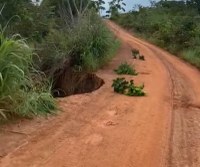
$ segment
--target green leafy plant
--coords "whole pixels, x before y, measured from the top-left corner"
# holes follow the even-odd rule
[[[136,86],[135,87],[134,82],[135,81],[131,80],[128,87],[127,94],[129,96],[144,96],[145,94],[143,90],[144,89],[144,85],[140,86]]]
[[[122,75],[122,74],[133,75],[137,75],[137,72],[134,70],[136,69],[134,69],[126,62],[124,63],[122,63],[118,68],[114,70],[117,74]]]
[[[113,81],[112,87],[113,87],[115,92],[122,94],[124,94],[125,91],[128,87],[128,82],[124,79],[126,78],[118,78],[114,80]]]
[[[139,86],[135,86],[134,82],[133,80],[127,81],[126,82],[125,78],[118,78],[114,80],[113,81],[112,87],[113,87],[115,92],[129,96],[145,96],[145,92],[143,91],[144,87],[144,85]]]

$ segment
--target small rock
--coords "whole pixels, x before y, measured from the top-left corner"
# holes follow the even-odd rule
[[[107,121],[105,124],[105,126],[114,126],[118,125],[118,123],[111,121]]]

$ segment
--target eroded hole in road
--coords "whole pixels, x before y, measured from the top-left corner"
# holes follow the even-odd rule
[[[88,73],[74,72],[68,69],[69,70],[61,71],[60,71],[55,75],[54,80],[52,91],[54,97],[65,97],[71,95],[78,94],[89,93],[94,91],[100,88],[104,83],[103,79],[99,78],[96,74]]]

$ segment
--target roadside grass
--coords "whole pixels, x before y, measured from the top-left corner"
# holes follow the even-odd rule
[[[38,45],[36,49],[39,56],[40,61],[38,61],[34,64],[39,64],[39,68],[49,76],[47,77],[53,77],[55,73],[58,69],[67,67],[79,69],[79,71],[86,72],[93,72],[97,70],[109,62],[115,54],[120,45],[119,41],[115,39],[113,34],[111,32],[97,15],[92,11],[90,11],[81,18],[79,20],[73,27],[64,28],[61,30],[52,29],[47,36],[43,41],[41,45]]]
[[[187,61],[191,63],[191,64],[196,66],[196,67],[200,68],[200,51],[198,51],[194,49],[192,50],[191,48],[190,50],[186,50],[181,53],[181,58],[182,58]]]
[[[151,5],[153,6],[139,8],[139,10],[134,10],[130,12],[118,15],[118,17],[115,17],[114,21],[125,28],[135,33],[134,35],[147,40],[156,45],[185,60],[195,66],[200,68],[200,51],[199,47],[200,43],[200,30],[199,13],[196,5],[192,6],[188,3],[184,3],[183,1],[160,1]]]
[[[53,98],[50,93],[50,89],[46,89],[47,85],[42,87],[37,87],[31,77],[32,74],[35,73],[39,76],[41,74],[33,70],[32,63],[32,55],[33,55],[32,51],[26,43],[21,37],[16,35],[11,38],[6,38],[3,33],[0,33],[0,119],[6,119],[10,117],[15,115],[20,116],[31,117],[35,115],[49,113],[56,108]]]
[[[124,75],[122,74],[129,75],[137,75],[137,73],[135,69],[130,65],[126,62],[121,64],[120,64],[118,68],[114,70],[118,75]]]
[[[68,19],[67,16],[63,18],[54,13],[54,8],[49,6],[44,10],[38,5],[34,11],[26,8],[28,12],[24,15],[31,17],[22,18],[20,25],[17,21],[8,26],[9,31],[6,31],[6,35],[1,32],[0,35],[0,119],[8,119],[18,117],[33,117],[36,115],[44,115],[55,112],[56,108],[56,104],[52,94],[54,90],[55,82],[57,78],[61,78],[70,84],[70,78],[64,77],[68,72],[72,74],[76,71],[84,75],[95,71],[102,67],[110,61],[115,54],[120,44],[102,20],[98,15],[95,10],[89,9],[83,13],[85,15],[73,15],[75,21]],[[26,41],[20,35],[11,35],[18,32],[20,33],[28,40]],[[40,21],[35,14],[35,10],[37,10],[37,16],[44,16]],[[27,26],[31,28],[31,32],[27,30]],[[72,88],[75,89],[76,84],[72,84]],[[70,10],[66,7],[62,8],[67,11]],[[5,36],[13,36],[10,39]],[[31,45],[34,49],[29,48]],[[36,9],[40,7],[40,11]],[[0,29],[3,29],[1,24]],[[27,41],[30,45],[28,46]],[[73,76],[69,74],[68,76]]]

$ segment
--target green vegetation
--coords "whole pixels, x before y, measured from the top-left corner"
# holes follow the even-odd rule
[[[121,14],[114,18],[117,23],[130,30],[142,37],[145,38],[159,46],[177,55],[191,63],[200,68],[200,57],[199,59],[200,51],[200,5],[199,0],[175,1],[165,1],[163,0],[159,2],[152,2],[151,7],[143,7],[139,6],[138,9],[125,14]]]
[[[128,81],[125,80],[125,78],[118,78],[114,80],[113,81],[112,87],[113,87],[115,92],[122,94],[124,94],[126,89],[128,88]]]
[[[132,79],[129,84],[128,89],[127,95],[130,96],[145,96],[145,95],[144,91],[143,93],[144,85],[140,86],[135,86],[134,82]]]
[[[145,95],[144,91],[143,93],[144,85],[140,86],[135,86],[135,85],[133,80],[127,81],[126,82],[125,78],[118,78],[114,80],[113,81],[112,87],[113,87],[115,92],[129,96],[145,96]]]
[[[98,14],[99,10],[103,8],[104,0],[95,1],[87,0],[43,0],[40,5],[33,4],[31,0],[21,0],[17,1],[11,0],[2,0],[0,3],[0,88],[0,119],[5,119],[15,116],[32,117],[35,115],[44,115],[48,113],[52,113],[56,108],[52,92],[58,91],[54,84],[63,81],[61,80],[77,82],[80,78],[73,74],[78,73],[80,77],[84,77],[87,73],[95,71],[107,63],[111,59],[119,44],[103,22]],[[77,84],[72,83],[72,87]]]
[[[2,35],[4,34],[0,33],[0,115],[4,118],[8,118],[8,116],[16,115],[19,116],[27,116],[29,117],[35,115],[49,113],[55,109],[55,104],[49,90],[44,87],[47,86],[44,81],[42,87],[36,84],[32,79],[31,75],[39,78],[39,73],[32,68],[32,52],[24,40],[20,39],[15,39],[18,37],[6,38]]]
[[[133,75],[137,75],[137,73],[133,67],[130,66],[132,65],[130,65],[126,62],[121,64],[120,65],[117,69],[114,70],[117,74],[122,75],[122,74]]]
[[[41,69],[42,69],[51,76],[54,75],[58,68],[66,66],[73,68],[77,68],[82,71],[88,71],[86,72],[95,71],[103,65],[112,57],[113,53],[118,45],[118,41],[114,41],[113,35],[111,33],[98,16],[92,11],[83,16],[77,24],[73,26],[73,28],[69,27],[59,31],[54,29],[48,34],[40,46],[37,48],[40,59],[39,65]]]

